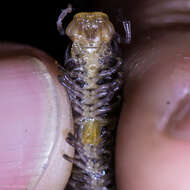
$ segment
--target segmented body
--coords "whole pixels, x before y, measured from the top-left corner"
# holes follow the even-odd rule
[[[114,28],[106,14],[99,12],[94,12],[90,13],[80,13],[74,16],[73,20],[67,28],[66,32],[73,42],[71,47],[68,49],[65,62],[63,75],[59,77],[59,81],[66,87],[72,105],[74,124],[74,136],[70,132],[67,138],[68,143],[72,145],[75,149],[75,154],[74,158],[71,158],[66,155],[64,157],[68,160],[73,162],[73,167],[72,174],[69,181],[68,189],[81,190],[102,190],[115,189],[114,182],[113,156],[114,138],[114,133],[117,122],[119,111],[121,97],[122,75],[121,69],[122,63],[116,52],[112,42],[115,32]]]

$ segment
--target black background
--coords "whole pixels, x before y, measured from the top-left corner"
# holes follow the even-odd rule
[[[20,44],[24,44],[32,46],[42,50],[46,52],[60,61],[63,61],[64,53],[69,41],[66,36],[61,36],[57,30],[56,23],[58,17],[61,12],[61,10],[66,8],[69,2],[75,7],[76,7],[76,11],[85,10],[89,9],[90,5],[89,1],[83,0],[73,0],[65,1],[61,5],[59,3],[57,7],[44,4],[44,6],[36,4],[35,6],[28,5],[28,6],[24,5],[20,6],[6,6],[0,8],[0,42],[15,42]],[[71,17],[67,19],[71,21]],[[54,1],[54,6],[56,3]],[[68,16],[72,17],[73,15]]]
[[[73,6],[75,11],[67,16],[63,23],[65,27],[71,21],[74,14],[81,11],[102,11],[108,14],[115,26],[117,26],[117,30],[119,28],[119,24],[122,19],[120,15],[122,15],[117,13],[122,9],[116,9],[111,11],[105,7],[101,8],[96,1],[84,0],[65,0],[60,4],[58,2],[56,7],[56,1],[53,1],[53,6],[49,4],[40,4],[42,5],[35,4],[35,1],[31,6],[31,2],[23,2],[16,6],[9,4],[12,6],[0,6],[0,42],[13,42],[30,45],[46,52],[50,55],[57,59],[61,63],[63,63],[64,54],[66,47],[69,43],[69,39],[65,36],[61,36],[57,30],[56,23],[58,17],[61,12],[61,10],[66,8],[69,3]],[[119,23],[118,21],[114,22],[114,18],[117,19],[119,18]]]

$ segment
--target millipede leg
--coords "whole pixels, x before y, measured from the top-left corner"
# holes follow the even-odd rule
[[[116,59],[116,65],[115,65],[112,67],[111,68],[102,70],[99,74],[99,76],[102,76],[100,77],[104,76],[111,75],[116,72],[121,68],[122,63],[120,59]]]
[[[67,6],[69,7],[63,10],[62,11],[58,18],[57,23],[57,29],[61,35],[64,35],[65,34],[64,30],[62,26],[62,21],[65,17],[67,14],[72,12],[72,7],[70,4]]]
[[[119,106],[120,102],[117,102],[113,104],[108,106],[102,107],[96,110],[95,113],[96,116],[110,112],[113,110],[114,110]]]
[[[63,154],[63,158],[68,161],[72,163],[73,163],[73,158],[72,158],[69,156],[65,154]]]
[[[75,140],[76,142],[74,135],[73,134],[69,132],[67,138],[66,139],[67,143],[74,147],[75,145]]]
[[[83,94],[82,96],[82,92],[79,92],[83,90],[81,89],[79,89],[81,88],[77,86],[72,80],[72,79],[65,74],[66,75],[60,76],[58,77],[59,81],[62,85],[66,87],[67,90],[72,92],[77,96],[81,98],[82,98]]]
[[[126,20],[122,22],[123,24],[124,29],[126,34],[125,39],[125,41],[124,42],[128,44],[130,44],[131,40],[131,22],[128,20]]]
[[[83,113],[83,111],[81,107],[76,105],[73,105],[73,110],[74,110],[78,113],[82,115]]]

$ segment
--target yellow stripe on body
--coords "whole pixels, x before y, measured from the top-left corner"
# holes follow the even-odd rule
[[[84,121],[83,125],[82,142],[84,144],[88,144],[96,146],[100,143],[101,139],[100,134],[101,136],[101,125],[99,120],[91,119],[87,121]]]

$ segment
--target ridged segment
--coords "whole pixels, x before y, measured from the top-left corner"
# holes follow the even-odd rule
[[[83,190],[108,190],[115,189],[114,180],[114,170],[113,166],[114,150],[114,133],[117,122],[119,111],[121,97],[122,75],[121,68],[122,64],[119,58],[116,57],[114,49],[111,46],[111,41],[114,29],[107,16],[97,13],[83,13],[74,17],[74,19],[68,27],[67,29],[67,33],[73,41],[72,46],[66,60],[63,74],[59,79],[60,81],[66,88],[72,104],[74,124],[75,130],[73,135],[69,133],[67,141],[70,144],[75,147],[75,155],[73,159],[65,155],[64,157],[68,160],[73,162],[73,167],[72,174],[66,189]],[[91,30],[87,28],[91,26]]]

